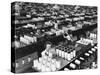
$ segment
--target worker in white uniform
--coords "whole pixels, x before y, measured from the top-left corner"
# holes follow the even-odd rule
[[[48,56],[49,55],[49,51],[51,47],[51,43],[49,41],[46,45],[46,49],[40,54],[43,56]]]
[[[68,31],[64,33],[63,37],[67,39],[69,43],[70,42],[73,42],[72,35],[73,34],[68,33]]]

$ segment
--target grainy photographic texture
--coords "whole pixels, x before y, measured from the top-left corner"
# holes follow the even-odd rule
[[[97,38],[97,7],[95,6],[89,6],[73,5],[53,4],[46,3],[18,2],[14,2],[12,3],[11,4],[11,51],[11,71],[15,73],[20,73],[39,72],[45,72],[62,71],[73,70],[92,69],[96,69],[97,67],[97,43],[98,45]]]

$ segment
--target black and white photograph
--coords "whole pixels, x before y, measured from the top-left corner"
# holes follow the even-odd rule
[[[98,33],[98,7],[96,6],[77,5],[50,3],[27,2],[20,1],[16,1],[11,3],[11,72],[16,73],[25,73],[44,72],[48,72],[76,70],[82,70],[97,69],[98,67],[98,37],[97,39]]]

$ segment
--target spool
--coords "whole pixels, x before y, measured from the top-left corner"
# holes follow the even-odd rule
[[[33,63],[35,68],[36,67],[38,66],[38,60],[34,60]]]
[[[41,70],[42,66],[43,65],[39,62],[37,65],[37,69],[40,70]]]
[[[70,62],[71,58],[71,54],[72,53],[68,52],[68,58],[67,58]]]
[[[44,66],[47,62],[47,60],[43,60],[43,61]]]
[[[90,49],[95,52],[97,50],[94,48]]]
[[[59,51],[59,55],[61,58],[62,54],[62,51],[60,49]]]
[[[19,63],[17,63],[15,65],[17,69],[19,67]]]
[[[43,56],[44,61],[45,60],[48,60],[48,56],[44,55],[46,56]]]
[[[71,68],[75,69],[76,67],[76,65],[72,63],[70,65]]]
[[[48,57],[47,61],[50,62],[52,60],[51,57]]]
[[[73,50],[73,57],[77,56],[76,55],[76,50]]]
[[[51,71],[56,71],[56,67],[53,63],[51,66]]]
[[[50,61],[49,63],[48,61],[46,64],[47,67],[50,67],[51,65]]]
[[[70,57],[72,60],[73,56],[73,50],[71,50],[70,53]]]
[[[82,57],[80,57],[80,60],[86,60]]]
[[[61,62],[60,61],[56,61],[56,68],[58,68],[58,70],[61,66]]]
[[[96,49],[97,49],[97,46],[93,47]]]
[[[56,54],[59,55],[59,49],[56,49]]]
[[[69,53],[65,52],[65,59],[68,59],[68,54]]]
[[[32,61],[31,60],[30,56],[28,59],[28,62]]]
[[[80,61],[76,59],[75,62],[75,63],[79,65],[81,62]]]
[[[89,50],[88,52],[91,54],[93,54],[93,52]]]
[[[41,71],[44,72],[46,71],[45,65],[42,64],[42,66]]]
[[[46,72],[50,72],[51,71],[49,67],[44,68],[46,69]]]
[[[65,52],[63,50],[62,53],[62,58],[64,58],[65,54],[64,56]]]
[[[90,56],[90,54],[86,53],[85,52],[85,56]]]
[[[52,64],[55,64],[57,62],[55,61],[57,60],[53,59],[51,60]]]
[[[64,71],[70,70],[68,68],[64,68]]]

